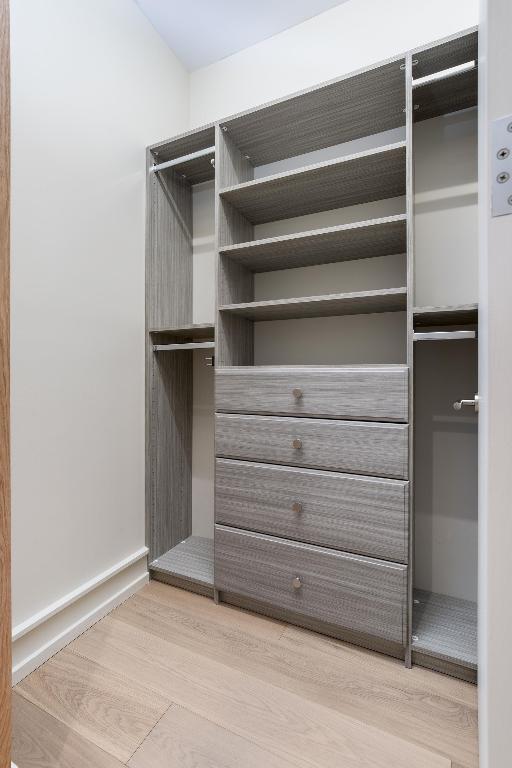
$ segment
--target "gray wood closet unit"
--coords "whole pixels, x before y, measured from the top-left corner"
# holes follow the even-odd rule
[[[428,453],[436,450],[430,429],[441,418],[443,430],[476,434],[474,414],[451,408],[455,400],[471,398],[476,391],[476,303],[418,303],[420,272],[416,273],[415,131],[421,123],[471,111],[477,106],[477,31],[471,30],[386,62],[149,147],[147,153],[147,533],[151,577],[388,654],[469,680],[476,680],[476,603],[454,589],[448,595],[428,587],[423,565],[415,570],[415,554],[426,545],[435,564],[436,536],[422,523],[420,539],[415,537],[416,510],[436,506],[428,473]],[[303,364],[262,364],[257,328],[329,318],[382,316],[384,323],[397,312],[403,324],[399,360],[347,361],[343,354],[346,336],[339,336],[340,364],[310,364],[306,349]],[[215,366],[215,514],[213,539],[192,535],[192,390],[194,349],[214,352]],[[403,278],[397,285],[261,299],[258,275],[358,262],[370,263],[403,254]],[[193,324],[192,194],[196,184],[215,182],[216,310],[212,324]],[[324,226],[307,226],[312,214],[373,205],[402,198],[403,211]],[[261,226],[290,219],[299,221],[296,231],[261,236]],[[459,492],[464,479],[455,475],[439,505],[444,510]],[[416,475],[423,498],[417,500]],[[462,348],[465,364],[457,365]]]

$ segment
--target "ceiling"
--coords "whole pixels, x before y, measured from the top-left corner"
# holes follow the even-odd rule
[[[135,0],[142,11],[189,71],[194,70],[217,61],[317,15],[347,0]]]

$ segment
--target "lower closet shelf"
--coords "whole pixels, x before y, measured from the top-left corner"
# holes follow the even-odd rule
[[[214,573],[214,544],[213,539],[195,536],[190,536],[179,544],[153,561],[149,567],[152,577],[161,581],[213,597]]]
[[[477,665],[477,606],[475,602],[420,590],[414,590],[413,632],[413,652],[432,659],[432,666],[436,668],[434,660],[476,671]]]

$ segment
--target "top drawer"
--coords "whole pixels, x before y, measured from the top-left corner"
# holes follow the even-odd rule
[[[398,422],[408,422],[408,367],[399,365],[368,366],[312,367],[273,367],[269,366],[251,367],[229,367],[216,369],[216,410],[224,412],[317,417]]]

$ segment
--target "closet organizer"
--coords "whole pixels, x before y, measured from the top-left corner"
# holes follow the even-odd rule
[[[147,148],[147,533],[151,577],[379,651],[470,680],[476,679],[477,378],[476,127],[477,91],[477,31],[470,31]]]

